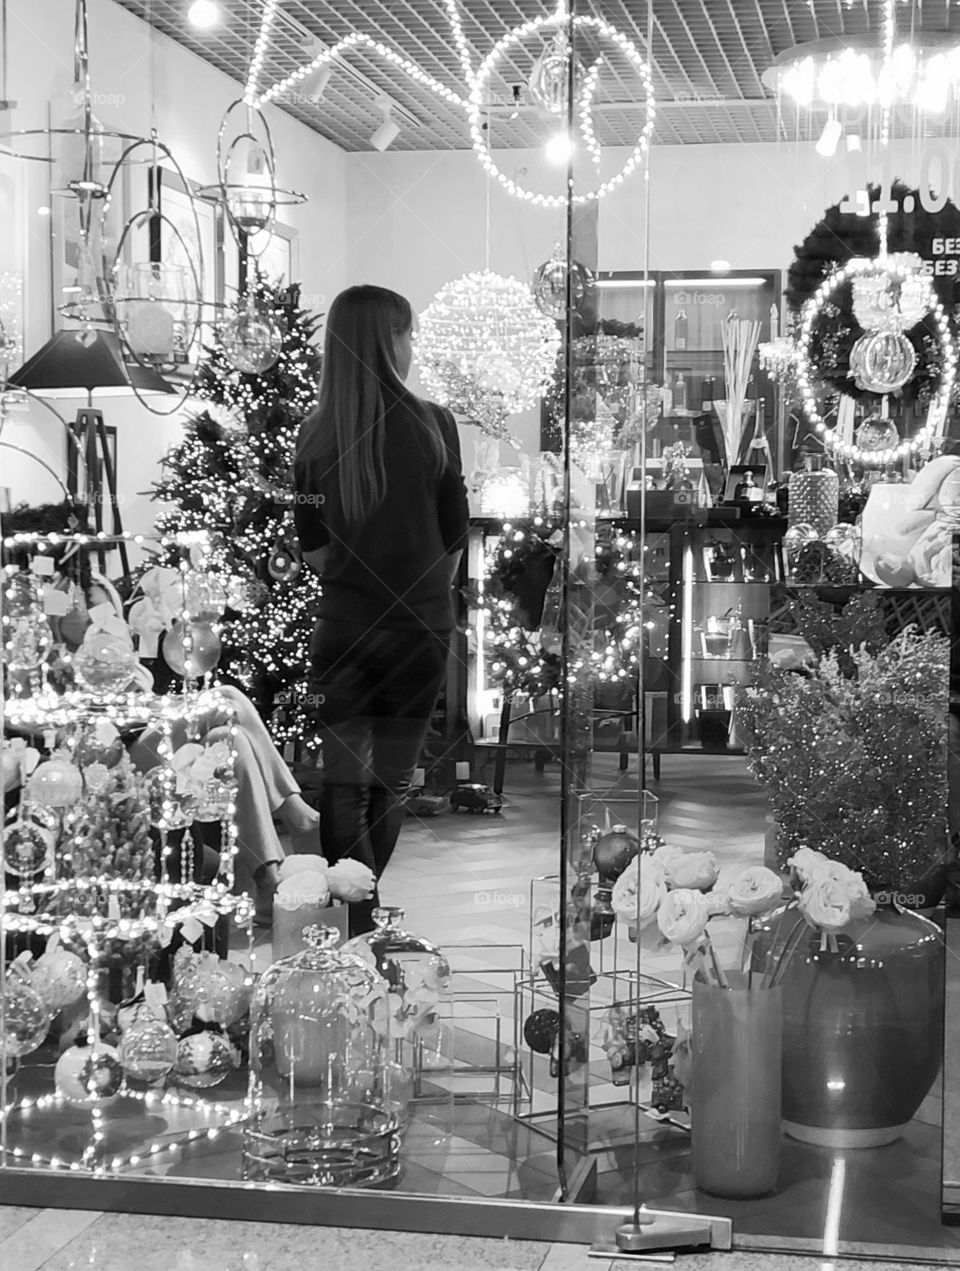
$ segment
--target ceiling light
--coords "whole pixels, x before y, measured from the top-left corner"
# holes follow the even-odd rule
[[[858,152],[862,150],[862,139],[858,133],[847,134],[846,141],[846,147],[848,152]]]
[[[725,274],[729,272],[731,267],[730,262],[725,259],[716,259],[711,262],[709,267],[712,274]]]
[[[383,121],[370,138],[371,145],[378,151],[383,152],[389,148],[400,134],[400,126],[393,118],[391,113],[392,105],[387,99],[381,99],[380,104],[384,114]]]
[[[830,157],[835,154],[842,135],[842,126],[837,118],[831,118],[826,121],[820,137],[815,146],[816,152],[823,157]]]
[[[187,12],[187,18],[191,25],[200,29],[208,29],[216,25],[221,21],[222,15],[219,5],[213,0],[193,0]]]
[[[545,147],[545,156],[550,163],[559,165],[569,162],[574,150],[574,144],[572,139],[566,131],[554,133],[548,140]]]

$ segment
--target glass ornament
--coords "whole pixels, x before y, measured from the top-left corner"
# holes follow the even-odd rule
[[[251,298],[247,302],[245,307],[226,321],[220,329],[220,341],[224,357],[233,368],[245,374],[261,375],[275,365],[282,351],[283,333],[272,312]]]
[[[912,377],[917,365],[917,354],[911,342],[902,332],[881,330],[862,335],[854,345],[849,358],[850,373],[859,389],[880,394],[892,393],[903,387]]]
[[[166,1020],[148,1011],[143,1011],[127,1025],[120,1039],[118,1057],[127,1079],[138,1083],[153,1084],[163,1080],[173,1069],[178,1059],[179,1049],[177,1037]]]
[[[183,621],[177,620],[164,637],[162,648],[163,656],[169,668],[176,674],[186,679],[196,679],[208,674],[217,666],[222,650],[221,639],[209,623],[191,622],[189,627],[190,637],[189,653],[185,647],[187,629]]]
[[[899,430],[893,420],[883,418],[878,414],[870,416],[861,423],[855,432],[855,441],[862,451],[873,453],[893,448],[899,444],[900,438]]]
[[[389,1180],[399,1173],[400,1117],[394,1105],[403,1092],[395,1083],[389,1044],[390,1032],[387,982],[364,959],[334,948],[340,933],[329,927],[310,927],[303,933],[311,948],[273,964],[261,978],[251,1006],[249,1112],[243,1135],[243,1173],[246,1180],[325,1187],[369,1185]]]
[[[150,824],[156,828],[170,832],[190,825],[194,819],[194,798],[189,792],[177,790],[176,774],[161,764],[147,771],[141,779],[141,794],[148,811]]]
[[[552,258],[540,266],[534,274],[531,286],[536,305],[542,314],[555,320],[562,320],[567,314],[567,261],[559,248]],[[580,312],[588,296],[592,292],[594,280],[590,271],[578,262],[574,261],[571,266],[570,300],[574,312]]]
[[[640,841],[625,825],[614,825],[596,839],[593,849],[593,861],[599,875],[601,883],[611,884],[618,879],[640,850]]]
[[[242,1018],[249,1008],[250,996],[250,977],[242,964],[219,958],[215,953],[204,951],[196,953],[184,945],[175,956],[173,980],[169,1004],[171,1019],[178,1031],[185,1030],[194,1018],[226,1029]]]
[[[13,617],[4,617],[3,628],[3,660],[12,671],[34,671],[43,664],[54,647],[53,635],[46,617],[42,613]]]
[[[52,1013],[30,981],[29,974],[16,965],[9,970],[0,990],[0,1036],[2,1040],[2,1049],[5,1056],[18,1058],[35,1050],[42,1044],[49,1030],[52,1019]]]
[[[814,525],[803,522],[798,522],[788,527],[784,534],[783,541],[783,549],[787,557],[788,563],[792,563],[802,548],[819,540],[819,533]]]
[[[118,265],[113,297],[117,320],[123,330],[127,344],[136,358],[161,365],[185,358],[191,342],[197,314],[197,281],[188,265],[143,261]]]
[[[900,332],[910,329],[922,320],[931,307],[931,289],[929,279],[922,274],[924,263],[920,256],[912,253],[893,253],[886,258],[887,264],[906,272],[906,277],[896,279],[886,270],[854,276],[851,284],[853,313],[858,323],[867,332],[873,332],[881,329]]]
[[[98,720],[83,727],[74,749],[73,754],[76,763],[83,769],[96,764],[100,764],[109,769],[114,768],[120,761],[124,753],[123,741],[116,727],[106,720]]]
[[[39,823],[31,817],[22,816],[6,827],[4,833],[4,870],[18,878],[29,879],[35,877],[53,862],[56,836],[52,829]]]
[[[276,204],[273,164],[265,146],[248,132],[238,137],[231,147],[224,172],[228,213],[235,225],[246,235],[252,235],[266,228],[273,218]]]
[[[570,43],[566,32],[560,30],[536,60],[528,82],[528,87],[532,98],[539,107],[550,115],[561,115],[566,109],[570,68]],[[578,59],[575,68],[575,82],[579,84],[585,72]]]
[[[826,546],[847,559],[855,562],[859,560],[862,543],[862,532],[860,527],[845,523],[839,523],[831,528],[825,536],[824,541]]]
[[[277,581],[288,582],[292,581],[300,574],[302,566],[299,553],[295,547],[279,539],[275,544],[267,562],[267,571],[270,577]]]
[[[53,1013],[76,1003],[85,995],[87,988],[87,966],[75,953],[59,947],[45,951],[30,968],[31,983],[49,1010]]]
[[[248,612],[261,607],[269,597],[269,586],[253,574],[247,577],[238,576],[231,579],[228,585],[227,596],[227,603],[230,608],[240,613]]]
[[[85,1043],[80,1043],[70,1047],[58,1059],[54,1072],[56,1089],[63,1099],[72,1104],[104,1106],[113,1101],[119,1094],[123,1083],[123,1072],[116,1049],[100,1041],[96,1046]]]
[[[81,799],[83,791],[83,778],[80,770],[65,752],[56,752],[38,765],[27,782],[25,793],[29,800],[42,806],[54,808],[71,807]]]
[[[130,638],[92,626],[85,634],[80,647],[73,660],[74,669],[81,683],[95,696],[107,696],[121,691],[129,685],[138,661]]]
[[[789,524],[808,524],[814,526],[820,539],[836,524],[838,518],[839,498],[839,477],[833,469],[823,466],[823,457],[819,455],[808,455],[805,460],[805,466],[803,470],[792,473],[789,480],[788,519]]]
[[[225,1080],[240,1065],[240,1056],[228,1037],[221,1032],[211,1028],[186,1035],[178,1041],[176,1061],[173,1071],[178,1084],[194,1089],[202,1089],[214,1086]]]
[[[193,623],[210,624],[217,622],[223,615],[227,605],[227,588],[222,580],[213,575],[203,573],[198,571],[187,575],[184,586],[184,609]]]

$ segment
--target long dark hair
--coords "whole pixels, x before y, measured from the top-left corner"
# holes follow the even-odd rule
[[[396,402],[403,401],[423,426],[427,462],[432,457],[441,472],[446,458],[439,427],[428,407],[406,388],[397,369],[394,338],[412,330],[413,312],[410,303],[399,294],[378,286],[364,285],[347,288],[335,298],[327,315],[321,383],[317,406],[303,422],[298,439],[297,460],[304,465],[319,460],[336,466],[342,512],[348,523],[361,523],[383,502],[387,479],[384,461],[385,413]]]

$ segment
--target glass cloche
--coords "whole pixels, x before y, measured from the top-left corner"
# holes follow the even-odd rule
[[[243,1154],[244,1177],[249,1180],[327,1187],[372,1185],[393,1178],[399,1171],[400,1119],[391,1102],[388,990],[382,978],[360,958],[334,948],[341,935],[335,928],[311,926],[304,933],[309,949],[274,963],[259,981],[251,1009],[249,1115],[244,1133]]]
[[[393,907],[381,907],[373,910],[374,930],[347,942],[343,950],[357,955],[382,977],[387,986],[394,1073],[393,1089],[398,1094],[405,1085],[409,1098],[425,1098],[432,1103],[443,1102],[442,1086],[430,1078],[452,1068],[452,1039],[450,997],[451,970],[447,958],[439,948],[403,929],[404,910]]]

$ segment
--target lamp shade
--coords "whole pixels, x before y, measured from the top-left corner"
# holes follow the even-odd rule
[[[80,341],[78,330],[57,331],[23,366],[9,377],[10,385],[39,392],[118,389],[167,394],[175,391],[157,372],[141,365],[124,361],[119,341],[113,331],[100,330],[89,333],[93,337],[88,344]]]

